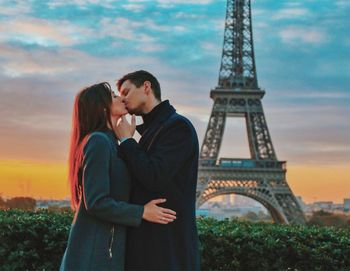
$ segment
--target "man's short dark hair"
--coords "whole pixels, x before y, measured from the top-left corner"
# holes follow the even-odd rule
[[[156,99],[160,101],[161,101],[161,90],[160,85],[157,79],[150,73],[146,71],[142,70],[141,70],[136,71],[125,75],[121,78],[119,79],[117,83],[117,87],[119,91],[123,83],[128,80],[132,83],[137,87],[141,87],[144,83],[145,81],[149,81],[151,84],[151,88]]]

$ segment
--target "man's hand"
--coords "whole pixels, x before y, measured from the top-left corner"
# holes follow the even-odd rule
[[[136,120],[135,115],[132,115],[131,120],[131,124],[126,120],[125,116],[123,116],[119,119],[117,123],[114,123],[114,125],[113,129],[118,139],[126,138],[130,138],[134,135],[136,127]]]

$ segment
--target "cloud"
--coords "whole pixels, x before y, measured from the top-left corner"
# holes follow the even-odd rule
[[[126,10],[133,12],[140,12],[144,10],[145,8],[145,6],[140,4],[126,4],[121,6]]]
[[[147,18],[142,21],[142,25],[144,29],[153,30],[157,31],[164,32],[168,31],[172,29],[172,26],[170,25],[162,25],[153,21],[152,19]]]
[[[137,41],[141,43],[144,42],[154,42],[155,38],[147,34],[138,32],[136,31],[143,26],[142,22],[133,21],[122,17],[120,17],[115,19],[105,18],[101,20],[101,36],[109,36],[117,39],[121,39],[133,41]]]
[[[350,112],[347,106],[340,106],[336,100],[331,100],[318,104],[311,104],[302,97],[298,101],[285,103],[280,101],[280,105],[272,105],[264,103],[265,112],[274,144],[280,152],[281,156],[297,163],[308,163],[309,161],[322,163],[337,164],[342,164],[350,159],[349,145],[350,135],[350,125],[347,124],[346,117]]]
[[[20,47],[16,48],[8,46],[0,45],[1,58],[0,67],[9,67],[0,74],[1,85],[0,114],[0,129],[2,133],[0,140],[1,157],[14,159],[18,158],[25,159],[35,159],[53,161],[65,161],[67,152],[73,99],[75,94],[79,89],[97,82],[106,81],[110,82],[113,88],[116,79],[128,72],[140,69],[148,70],[156,75],[164,87],[163,98],[185,95],[187,102],[191,103],[192,97],[184,93],[186,89],[191,88],[191,84],[186,83],[186,88],[182,89],[180,78],[187,78],[187,70],[177,70],[160,61],[156,58],[148,57],[136,57],[118,56],[108,58],[93,56],[77,50],[69,49],[52,50],[39,48],[28,51]],[[17,77],[9,76],[8,71],[12,67]]]
[[[343,8],[350,7],[350,2],[347,0],[339,0],[335,1],[335,3],[338,7]]]
[[[350,93],[342,92],[335,90],[320,91],[310,90],[304,90],[301,92],[297,90],[293,90],[295,91],[284,91],[283,94],[284,98],[288,97],[292,98],[305,99],[315,99],[319,100],[328,99],[337,99],[342,100],[346,98],[350,99]]]
[[[295,2],[289,1],[291,2],[287,2],[286,5],[286,6],[291,7],[298,7],[302,5],[302,3],[297,1]]]
[[[222,49],[219,43],[215,43],[206,41],[202,42],[200,44],[201,48],[211,54],[216,56],[220,56]]]
[[[86,37],[90,36],[92,32],[87,28],[79,27],[70,23],[70,22],[62,20],[47,20],[30,17],[22,17],[18,18],[14,18],[10,20],[2,20],[0,27],[0,42],[19,42],[23,44],[35,44],[46,47],[47,46],[71,46],[82,42]]]
[[[116,40],[117,40],[116,45],[119,46],[127,46],[128,50],[139,50],[146,53],[150,53],[159,52],[163,51],[168,48],[165,42],[160,41],[161,37],[168,32],[172,32],[183,33],[186,31],[186,27],[179,25],[162,25],[158,24],[151,19],[146,19],[142,21],[134,20],[136,21],[123,17],[119,17],[115,19],[105,18],[101,20],[101,26],[102,30],[99,34],[100,37],[111,37]],[[131,46],[126,45],[131,43],[133,44]],[[124,45],[121,41],[125,41]]]
[[[166,48],[167,47],[161,44],[153,43],[147,43],[145,44],[139,44],[141,45],[137,46],[137,50],[148,53],[149,52],[160,52],[165,50]]]
[[[350,37],[345,37],[344,40],[345,44],[348,46],[350,46]]]
[[[181,11],[180,12],[176,12],[174,15],[174,18],[181,19],[192,19],[194,20],[206,17],[202,14],[191,14],[187,12]]]
[[[73,62],[83,53],[75,51],[63,49],[59,51],[51,50],[25,50],[21,48],[7,45],[2,45],[0,48],[0,52],[2,56],[0,71],[6,76],[11,77],[19,77],[35,75],[38,76],[59,76],[62,74],[68,74],[73,71],[77,70],[78,63]]]
[[[338,119],[333,128],[328,130],[323,127],[330,125],[330,121],[326,119],[322,122],[319,121],[325,114],[319,115],[315,112],[305,111],[300,109],[293,113],[288,110],[285,111],[265,106],[265,115],[273,144],[278,158],[282,160],[286,160],[293,164],[317,164],[340,165],[346,164],[350,159],[350,147],[348,143],[350,135],[350,127],[345,125]],[[224,138],[227,140],[223,142],[221,154],[225,157],[232,157],[238,151],[242,152],[248,149],[246,126],[243,118],[241,118],[242,127],[237,127],[237,116],[236,120],[228,119],[225,127]],[[250,152],[243,152],[246,154]]]
[[[16,16],[20,15],[22,16],[31,12],[33,10],[29,1],[12,1],[10,5],[7,6],[3,5],[1,6],[0,11],[0,15],[11,16]],[[0,4],[2,4],[1,1]]]
[[[47,4],[50,9],[53,9],[58,8],[63,6],[72,5],[76,6],[81,9],[85,9],[92,5],[96,6],[100,6],[106,8],[113,8],[113,4],[116,2],[113,0],[73,0],[69,1],[63,0],[50,0]]]
[[[286,9],[279,10],[276,14],[272,16],[272,19],[277,20],[286,19],[305,18],[305,16],[306,16],[310,15],[310,11],[308,9],[304,8],[284,8]]]
[[[213,0],[157,0],[157,2],[163,5],[169,5],[186,4],[201,5],[205,5],[209,4],[213,2]]]
[[[58,8],[64,6],[72,5],[77,7],[80,9],[86,9],[90,8],[94,6],[99,6],[105,8],[112,8],[116,7],[116,1],[112,0],[73,0],[68,2],[64,0],[50,0],[47,4],[50,9]],[[213,2],[213,0],[157,0],[156,3],[158,3],[160,7],[166,8],[184,4],[197,5],[205,5],[209,4]],[[139,12],[144,10],[144,6],[140,4],[151,4],[154,0],[128,0],[127,3],[121,6],[127,10],[135,12]]]
[[[9,17],[1,20],[0,29],[0,78],[1,82],[0,117],[0,143],[1,155],[15,158],[65,160],[70,126],[70,114],[74,94],[82,87],[105,80],[113,85],[115,80],[125,73],[142,68],[150,71],[156,75],[161,83],[164,99],[169,98],[179,111],[191,119],[197,129],[201,144],[212,107],[212,101],[209,97],[210,89],[217,84],[225,19],[225,1],[178,1],[174,0],[74,1],[53,0],[39,5],[23,1],[27,5],[1,8],[0,14]],[[259,80],[266,85],[268,92],[264,101],[264,108],[271,134],[278,156],[295,163],[321,162],[338,163],[349,160],[349,129],[346,118],[350,113],[346,107],[348,103],[348,57],[346,43],[350,42],[347,36],[345,9],[339,10],[346,5],[346,1],[328,2],[317,10],[312,7],[316,2],[289,1],[285,3],[270,1],[254,1],[253,9],[255,52]],[[228,128],[227,132],[235,132],[236,127]],[[167,14],[160,7],[170,8]]]
[[[302,43],[311,44],[320,44],[325,43],[329,40],[328,39],[327,33],[322,30],[312,27],[287,26],[283,29],[279,31],[279,35],[282,41],[283,42],[289,44],[296,44],[302,42]]]
[[[207,5],[213,2],[213,0],[157,0],[158,6],[159,8],[170,9],[175,7],[179,5]]]
[[[180,4],[186,4],[201,5],[205,5],[209,4],[213,2],[213,0],[157,0],[155,1],[161,4],[171,4],[175,5]],[[128,0],[129,3],[147,3],[153,2],[153,0]]]

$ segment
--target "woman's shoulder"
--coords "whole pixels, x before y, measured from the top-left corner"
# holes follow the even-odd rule
[[[85,147],[85,149],[92,148],[100,148],[102,149],[109,148],[110,144],[110,139],[106,133],[104,132],[98,131],[94,131],[96,132],[92,132],[88,137]]]
[[[109,139],[109,138],[106,132],[99,131],[95,131],[91,133],[90,132],[89,139],[90,140],[104,140],[108,141]]]

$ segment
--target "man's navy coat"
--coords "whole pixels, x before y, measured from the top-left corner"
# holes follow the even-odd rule
[[[125,140],[120,146],[120,150],[132,176],[131,203],[143,205],[151,200],[158,198],[164,198],[168,201],[161,206],[177,211],[177,219],[173,222],[166,225],[150,223],[143,220],[140,226],[136,228],[129,228],[127,235],[126,258],[126,270],[200,270],[199,263],[198,239],[195,215],[195,205],[198,162],[198,140],[196,132],[189,120],[178,114],[168,101],[164,101],[157,106],[148,114],[144,116],[144,124],[137,127],[142,136],[139,143],[132,139]]]

